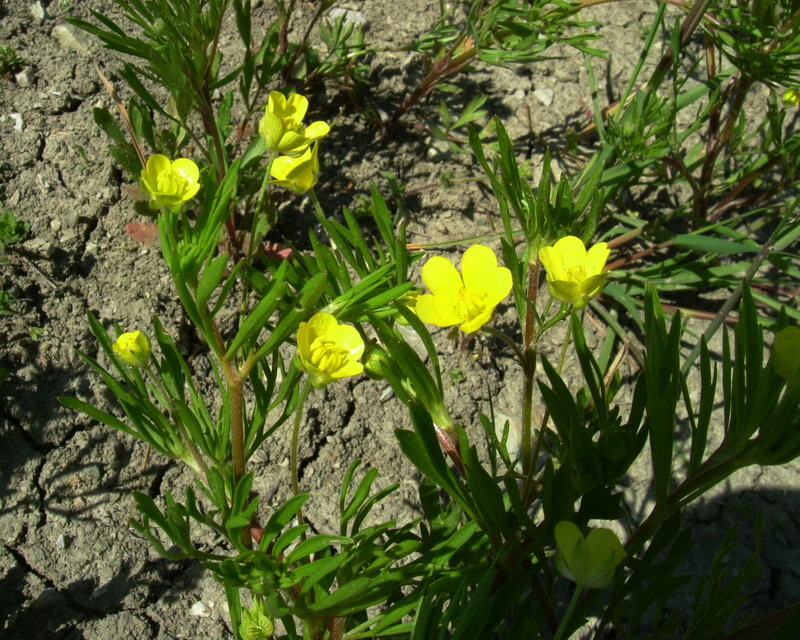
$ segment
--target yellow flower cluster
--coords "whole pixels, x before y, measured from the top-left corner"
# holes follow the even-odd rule
[[[268,104],[259,125],[259,133],[265,143],[267,151],[284,154],[273,161],[270,173],[275,180],[271,183],[293,190],[300,195],[315,187],[319,174],[318,146],[320,139],[329,133],[330,129],[329,125],[322,121],[313,122],[306,128],[302,122],[308,108],[308,99],[296,93],[287,99],[282,93],[274,91],[269,94]]]

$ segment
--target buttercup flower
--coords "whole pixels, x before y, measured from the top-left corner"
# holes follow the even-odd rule
[[[793,326],[787,326],[776,333],[772,347],[771,363],[776,372],[786,379],[791,383],[796,385],[800,384],[800,328]]]
[[[299,194],[303,194],[316,185],[319,174],[318,143],[309,147],[300,157],[281,156],[274,160],[271,170],[271,174],[275,179],[271,183],[290,189]]]
[[[171,161],[165,155],[155,154],[148,159],[146,167],[141,173],[140,184],[143,190],[150,194],[150,206],[154,208],[163,207],[170,209],[176,209],[195,196],[200,188],[198,167],[191,159],[181,158]]]
[[[796,89],[787,89],[782,95],[782,101],[785,107],[787,108],[800,106],[800,90]]]
[[[582,587],[601,588],[609,584],[613,578],[617,565],[625,558],[626,554],[618,538],[611,530],[604,528],[593,529],[585,538],[574,523],[567,521],[557,522],[554,533],[558,547],[556,558],[556,567],[563,576]]]
[[[308,99],[299,94],[294,94],[287,100],[281,92],[273,91],[269,96],[267,107],[259,125],[259,133],[264,140],[269,152],[278,152],[292,156],[298,156],[304,153],[311,143],[320,139],[329,133],[329,125],[322,121],[315,122],[306,127],[301,124],[308,107]]]
[[[584,307],[590,299],[596,296],[603,288],[607,275],[603,270],[610,253],[606,242],[600,242],[587,251],[582,241],[574,236],[567,236],[557,241],[553,246],[545,247],[539,250],[538,256],[546,270],[549,290],[552,296],[561,301],[570,303],[577,309]]]
[[[151,345],[147,336],[143,332],[137,331],[122,333],[113,344],[112,348],[115,354],[122,360],[130,365],[140,367],[147,365],[150,359],[151,353]]]
[[[436,256],[428,260],[421,270],[422,280],[431,292],[420,296],[417,300],[415,310],[418,316],[423,322],[443,327],[458,325],[463,332],[472,334],[491,319],[494,309],[510,292],[512,285],[511,271],[498,265],[494,252],[486,246],[477,244],[468,248],[462,256],[461,275],[447,258]]]
[[[300,368],[310,374],[312,386],[319,389],[338,379],[359,374],[363,371],[363,366],[359,361],[364,351],[364,342],[357,330],[353,326],[340,324],[333,315],[320,311],[308,321],[300,324],[297,334],[297,354]]]

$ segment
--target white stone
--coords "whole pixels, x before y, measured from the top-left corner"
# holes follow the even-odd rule
[[[42,23],[49,17],[44,7],[40,1],[30,5],[30,12],[34,19],[40,24]]]
[[[9,114],[10,118],[14,121],[14,131],[18,132],[22,132],[24,127],[22,115],[19,113],[15,112]]]
[[[545,88],[542,88],[534,90],[533,94],[543,105],[548,107],[552,104],[554,96],[553,90]]]
[[[32,81],[30,71],[25,69],[15,75],[15,80],[17,85],[22,88],[27,88],[32,85]]]
[[[190,614],[197,617],[201,617],[205,618],[210,617],[211,613],[210,608],[202,601],[197,601],[192,605],[190,610]]]
[[[90,52],[88,48],[77,39],[71,27],[65,24],[61,24],[53,28],[52,35],[58,40],[60,45],[66,49],[74,51],[83,56],[88,56]]]

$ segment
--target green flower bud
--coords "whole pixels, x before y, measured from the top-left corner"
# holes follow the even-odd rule
[[[242,621],[239,628],[239,634],[243,640],[265,640],[273,636],[274,632],[274,625],[272,620],[267,616],[265,606],[260,598],[257,598],[249,610],[245,609],[242,613]]]
[[[391,358],[384,348],[376,344],[372,344],[367,347],[366,353],[363,359],[364,372],[371,380],[385,380],[387,377],[387,372],[392,366]]]
[[[771,363],[774,370],[780,375],[788,380],[790,384],[796,385],[800,384],[800,328],[793,326],[788,326],[776,333],[772,347],[772,352]]]

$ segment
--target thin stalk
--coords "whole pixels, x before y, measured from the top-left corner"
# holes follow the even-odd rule
[[[326,217],[319,200],[317,196],[314,188],[312,187],[308,192],[316,212],[318,216],[322,219]]]
[[[568,607],[554,636],[554,640],[561,640],[561,639],[569,625],[571,619],[580,596],[583,590],[582,586],[578,584],[569,603]]]
[[[533,391],[537,359],[537,347],[534,312],[538,294],[539,265],[538,260],[529,264],[528,276],[526,310],[524,325],[523,374],[524,374],[523,391],[522,422],[522,468],[525,475],[530,475],[533,462],[531,455],[532,416]]]
[[[295,496],[300,495],[299,484],[298,453],[299,431],[304,412],[304,405],[311,389],[310,379],[307,379],[304,385],[295,414],[292,433],[290,459],[293,492]],[[298,512],[298,518],[302,523],[302,515]]]

